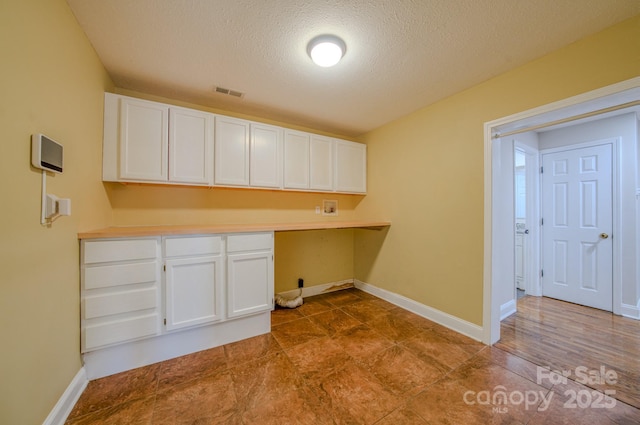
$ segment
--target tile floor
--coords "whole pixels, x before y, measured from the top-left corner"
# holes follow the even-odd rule
[[[304,305],[294,310],[275,310],[272,314],[272,333],[93,381],[88,386],[66,421],[69,425],[92,424],[427,424],[640,424],[640,410],[618,401],[603,399],[603,405],[615,403],[615,408],[567,408],[567,393],[592,394],[589,389],[571,381],[554,385],[547,378],[539,382],[536,364],[496,348],[489,347],[356,289],[350,289],[306,299]]]

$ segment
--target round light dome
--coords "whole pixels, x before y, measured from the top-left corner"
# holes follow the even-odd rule
[[[336,36],[328,35],[322,35],[311,40],[308,45],[307,51],[313,62],[322,67],[330,67],[336,65],[344,55],[346,48],[345,42]]]

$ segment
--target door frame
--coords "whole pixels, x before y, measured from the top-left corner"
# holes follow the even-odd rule
[[[499,289],[505,286],[505,278],[513,279],[500,273],[499,263],[504,260],[494,254],[513,240],[513,227],[500,222],[494,214],[513,194],[503,194],[498,189],[498,184],[501,177],[506,172],[500,162],[501,146],[502,141],[499,135],[527,127],[539,125],[588,113],[594,113],[605,108],[616,107],[640,99],[640,77],[631,79],[559,101],[484,123],[484,232],[483,285],[483,342],[491,345],[500,339],[500,308]],[[614,296],[614,311],[621,309],[621,299]]]
[[[607,145],[611,145],[612,211],[612,312],[615,314],[621,314],[622,304],[622,294],[621,267],[620,256],[622,251],[621,240],[619,236],[621,232],[619,213],[621,207],[620,202],[620,176],[619,159],[621,154],[619,137],[613,137],[605,139],[597,139],[586,142],[580,142],[563,146],[539,150],[540,164],[542,164],[542,155],[570,150]],[[543,244],[544,236],[542,230],[540,233],[540,259],[542,259],[544,242]],[[540,197],[542,197],[543,188],[542,181],[542,176],[540,176]],[[543,294],[542,280],[540,278],[540,295]],[[542,208],[542,204],[540,201],[540,212]]]

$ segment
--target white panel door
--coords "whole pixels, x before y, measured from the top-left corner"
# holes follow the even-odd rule
[[[574,149],[542,155],[543,169],[542,179],[543,255],[543,295],[608,311],[612,311],[612,260],[612,144]]]
[[[310,135],[307,133],[298,132],[290,130],[285,130],[284,141],[284,188],[293,189],[309,189],[309,151]]]
[[[158,103],[127,98],[120,98],[120,159],[119,178],[125,180],[158,181],[167,181],[168,175],[168,106]]]
[[[312,135],[310,142],[310,189],[328,191],[333,191],[333,165],[334,161],[333,154],[333,149],[334,143],[332,139],[322,136]]]
[[[205,257],[174,259],[166,259],[166,330],[171,330],[204,323],[214,322],[223,319],[222,303],[223,265],[222,256],[210,256]]]
[[[169,181],[181,183],[198,184],[212,184],[213,154],[213,115],[205,112],[171,107],[169,113],[170,145],[169,166]]]
[[[215,121],[215,165],[214,173],[215,177],[214,182],[220,185],[249,186],[249,135],[250,125],[248,121],[232,118],[220,116],[216,116]]]
[[[260,253],[229,254],[227,261],[227,309],[229,317],[236,317],[263,311],[267,311],[272,308],[273,288],[273,262],[272,251]]]
[[[282,131],[279,127],[257,124],[251,124],[250,165],[250,185],[256,187],[281,188],[282,184]]]

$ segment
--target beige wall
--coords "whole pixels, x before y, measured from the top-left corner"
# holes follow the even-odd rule
[[[0,4],[0,133],[2,150],[0,171],[1,233],[0,327],[2,331],[2,348],[0,352],[0,424],[41,424],[81,367],[79,348],[79,284],[77,232],[110,224],[111,212],[100,174],[103,91],[112,87],[109,78],[64,0],[3,0]],[[37,132],[46,134],[64,145],[64,174],[47,177],[48,192],[72,199],[72,216],[59,218],[50,228],[40,226],[41,171],[30,167],[30,135]]]
[[[321,284],[338,282],[343,280],[352,279],[354,275],[354,262],[353,229],[339,229],[334,230],[299,231],[289,232],[277,232],[275,238],[275,292],[277,293],[297,288],[298,278],[303,278],[305,288]]]
[[[380,234],[357,231],[355,245],[355,272],[358,279],[402,295],[475,324],[482,325],[483,231],[483,126],[485,122],[638,76],[640,72],[640,16],[611,28],[402,118],[361,137],[368,144],[368,159],[372,172],[368,177],[368,194],[356,209],[357,218],[390,218],[392,225],[383,243]]]

